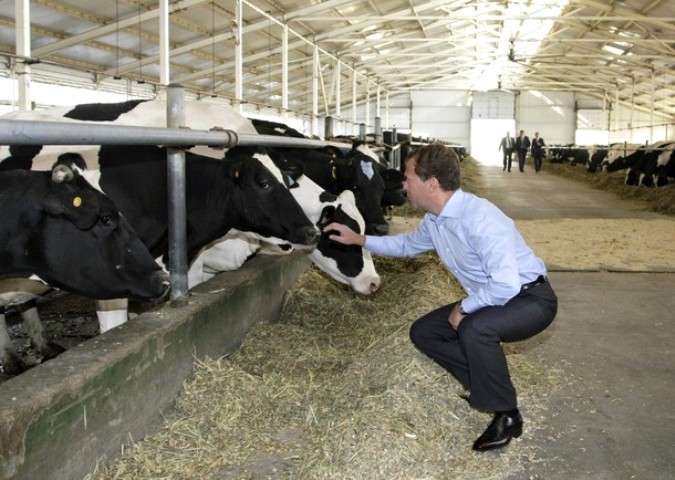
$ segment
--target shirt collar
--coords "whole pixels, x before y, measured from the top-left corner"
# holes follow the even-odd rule
[[[460,218],[461,216],[462,205],[467,194],[460,189],[454,190],[454,192],[446,203],[441,212],[440,215],[436,216],[429,213],[428,215],[431,220],[435,222],[439,219],[450,218]]]

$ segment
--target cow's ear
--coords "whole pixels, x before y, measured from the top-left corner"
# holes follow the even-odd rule
[[[284,178],[284,182],[287,188],[294,188],[298,186],[297,180],[304,174],[304,165],[299,162],[291,160],[286,160],[279,167],[282,173]]]
[[[239,159],[232,161],[228,166],[228,175],[231,180],[236,183],[239,183],[242,172],[243,162]]]
[[[46,205],[46,209],[50,214],[58,216],[64,216],[75,224],[80,230],[87,230],[93,226],[98,220],[100,208],[99,198],[94,190],[90,191],[80,188],[73,188],[74,180],[54,182],[54,186],[56,195],[50,196]]]
[[[320,218],[317,223],[317,228],[321,229],[330,223],[331,223],[336,210],[334,206],[329,205],[322,210]]]

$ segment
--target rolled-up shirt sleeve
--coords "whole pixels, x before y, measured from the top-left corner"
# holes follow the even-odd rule
[[[421,253],[434,249],[434,244],[428,232],[427,227],[423,221],[414,232],[389,236],[375,236],[367,235],[364,248],[373,253],[380,255],[394,257],[406,257],[415,256]]]

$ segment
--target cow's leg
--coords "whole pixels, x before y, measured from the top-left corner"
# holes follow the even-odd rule
[[[50,340],[46,334],[44,327],[39,315],[36,304],[33,300],[22,306],[21,315],[26,330],[31,340],[31,345],[42,355],[44,360],[48,360],[53,358],[64,352],[66,348],[59,344]]]
[[[99,323],[100,333],[103,333],[125,323],[128,319],[128,299],[113,299],[111,300],[96,300],[96,312]]]
[[[9,375],[17,375],[27,370],[29,366],[17,353],[12,344],[7,329],[4,309],[0,311],[0,353],[4,372]]]

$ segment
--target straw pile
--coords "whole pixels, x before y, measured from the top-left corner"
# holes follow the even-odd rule
[[[359,479],[494,479],[520,472],[522,463],[540,461],[537,445],[527,440],[543,426],[549,396],[570,380],[564,375],[565,365],[547,365],[537,356],[538,338],[506,347],[513,377],[528,424],[518,447],[487,455],[473,452],[470,445],[489,423],[491,415],[472,409],[455,394],[462,391],[459,382],[416,350],[408,338],[408,328],[416,318],[436,307],[463,297],[463,289],[431,253],[408,259],[376,258],[376,266],[383,279],[382,289],[372,296],[358,296],[313,268],[301,276],[289,295],[278,324],[260,323],[254,326],[240,349],[226,358],[199,360],[193,377],[186,381],[175,411],[167,415],[164,425],[155,434],[126,448],[118,459],[97,469],[89,479],[196,479]]]
[[[230,479],[287,478],[314,479],[471,478],[480,479],[499,478],[506,472],[517,472],[521,461],[536,461],[537,449],[526,440],[540,425],[547,399],[564,377],[561,371],[539,363],[535,357],[519,354],[521,346],[510,348],[509,359],[529,424],[519,447],[490,457],[472,452],[469,446],[491,420],[489,415],[472,409],[455,394],[462,390],[458,382],[417,351],[408,340],[408,327],[416,318],[439,305],[463,297],[462,289],[431,254],[413,259],[379,259],[377,266],[384,280],[383,290],[368,298],[356,295],[312,269],[301,277],[291,292],[278,324],[259,323],[251,330],[242,347],[228,358],[198,362],[194,377],[187,381],[174,411],[157,433],[131,447],[122,457],[92,475],[91,479],[207,478]]]

